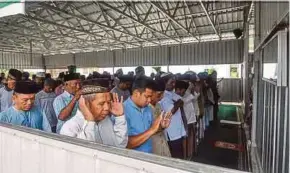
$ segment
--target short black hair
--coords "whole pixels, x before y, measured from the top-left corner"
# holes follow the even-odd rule
[[[181,80],[177,80],[175,84],[175,89],[187,89],[189,87],[189,83]]]
[[[154,86],[153,90],[156,91],[165,91],[166,86],[165,88],[166,85],[164,81],[160,79],[154,81]]]
[[[149,89],[154,90],[154,81],[152,79],[148,78],[139,78],[135,80],[132,87],[132,91],[137,90],[142,93],[143,91],[144,93],[145,89]]]

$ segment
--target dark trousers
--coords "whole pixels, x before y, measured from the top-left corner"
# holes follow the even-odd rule
[[[218,113],[219,107],[217,102],[215,105],[214,103],[213,110],[214,122],[217,123],[218,121]]]
[[[52,133],[56,133],[56,128],[58,127],[54,126],[52,128],[51,126]]]
[[[183,138],[178,139],[173,141],[168,141],[168,143],[171,154],[172,157],[175,158],[183,159],[184,158],[183,153]]]

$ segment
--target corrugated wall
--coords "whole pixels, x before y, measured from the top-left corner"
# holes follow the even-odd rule
[[[12,52],[0,51],[0,68],[5,69],[15,68],[20,69],[38,68],[42,69],[44,67],[41,54],[34,54],[33,52],[32,56],[28,53]]]
[[[263,62],[266,63],[277,63],[278,57],[277,58],[278,54],[278,37],[275,37],[272,41],[265,46],[263,50]]]
[[[290,141],[289,124],[289,92],[290,71],[289,70],[290,62],[287,56],[287,50],[289,54],[289,40],[287,46],[287,37],[277,31],[289,28],[289,20],[286,27],[284,20],[282,26],[281,20],[289,11],[289,1],[283,2],[278,1],[274,2],[255,2],[255,50],[254,54],[255,58],[254,91],[254,97],[252,129],[252,145],[255,157],[258,158],[254,161],[258,164],[252,166],[257,166],[265,173],[290,173],[289,160],[290,160],[289,145]],[[270,63],[277,62],[278,59],[278,78],[276,83],[272,80],[262,79],[263,67],[263,61],[266,63]],[[288,67],[283,61],[288,60]],[[278,40],[275,34],[278,34]]]
[[[160,46],[158,47],[151,47],[141,48],[122,50],[115,50],[115,66],[137,66],[141,65],[146,66],[167,65],[168,63],[168,47],[166,46]]]
[[[196,44],[186,44],[170,46],[170,65],[187,65],[191,64],[194,65],[217,64],[238,64],[242,62],[243,44],[243,40],[229,40],[225,41],[203,42]]]
[[[260,42],[264,39],[277,23],[279,21],[284,17],[287,12],[289,13],[289,2],[275,1],[271,2],[255,2],[255,47],[259,45]]]
[[[260,26],[261,28],[261,40],[263,40],[269,32],[273,27],[273,26],[277,24],[277,20],[278,21],[283,17],[284,17],[287,12],[288,10],[289,12],[289,3],[287,2],[280,2],[276,1],[278,2],[262,2],[260,7],[261,7],[260,11],[261,13],[261,17],[260,21],[262,21]]]
[[[242,87],[242,79],[223,79],[218,85],[219,93],[221,98],[219,99],[223,102],[241,102],[242,100],[242,90],[241,85]]]
[[[46,68],[62,68],[66,67],[70,65],[74,65],[75,64],[74,59],[74,54],[58,54],[60,55],[55,55],[47,56],[43,57],[45,58],[45,62]]]
[[[95,52],[79,53],[75,54],[75,64],[79,67],[111,67],[113,64],[113,51],[102,51],[100,52]]]
[[[138,66],[140,65],[145,66],[170,65],[194,65],[217,64],[237,64],[242,63],[243,44],[243,40],[227,40],[223,41],[206,42],[187,44],[165,46],[151,47],[128,49],[108,51],[91,52],[87,53],[81,53],[75,54],[75,61],[74,60],[74,54],[46,56],[45,61],[47,68],[55,68],[67,66],[68,64],[72,64],[75,62],[75,65],[79,67],[93,67],[134,66]]]

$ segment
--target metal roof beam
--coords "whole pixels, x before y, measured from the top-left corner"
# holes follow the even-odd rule
[[[201,6],[204,11],[204,12],[206,15],[215,33],[219,38],[221,38],[220,34],[219,34],[214,25],[212,20],[209,15],[209,14],[202,1],[200,0],[199,1]]]
[[[156,2],[151,2],[149,1],[150,4],[154,7],[160,11],[166,16],[173,22],[181,28],[188,34],[198,40],[199,39],[190,32],[182,25],[177,21],[175,20],[173,16],[169,15],[166,11],[157,5]],[[176,9],[175,10],[176,12]]]
[[[210,14],[215,13],[219,13],[224,14],[224,13],[240,11],[244,9],[244,8],[250,6],[248,5],[240,5],[242,6],[231,7],[218,9],[212,10],[208,10],[209,15]],[[194,13],[183,15],[178,15],[174,17],[177,18],[185,16],[186,17],[195,16],[202,17],[207,15],[203,12],[196,12],[198,13]],[[87,16],[94,14],[99,14],[95,12],[91,12],[84,15]],[[147,12],[145,13],[140,14],[140,17],[146,16],[148,14]],[[158,12],[153,11],[153,12],[149,14],[155,14]],[[73,18],[74,17],[70,17],[66,19],[69,20]],[[104,10],[105,13],[108,13],[106,12],[111,10]],[[194,6],[196,5],[187,5],[190,7]],[[183,8],[185,7],[179,7],[178,10]],[[160,18],[163,20],[166,18]],[[62,21],[60,20],[54,20],[57,21]],[[168,9],[171,10],[175,10],[173,9]],[[47,16],[42,16],[45,17],[49,17]],[[156,20],[160,20],[158,19],[153,19]],[[99,2],[98,0],[97,3]],[[152,21],[151,19],[150,21]]]
[[[72,16],[89,22],[99,26],[100,27],[107,28],[107,29],[119,32],[137,39],[153,43],[154,44],[159,44],[155,42],[153,42],[151,41],[137,36],[130,33],[127,33],[120,30],[116,28],[114,28],[110,26],[105,25],[98,22],[94,21],[90,19],[85,16],[78,10],[75,7],[71,6],[76,10],[81,14],[82,14],[82,16],[81,16],[71,13],[68,12],[58,8],[59,7],[55,7],[47,4],[41,4],[45,7],[55,11],[58,12],[64,13],[64,14]],[[107,31],[103,29],[106,33]],[[122,42],[121,39],[120,42]]]
[[[24,16],[30,19],[53,25],[58,26],[62,28],[68,29],[84,33],[94,36],[96,36],[102,38],[103,36],[104,35],[100,35],[95,33],[88,32],[90,31],[75,28],[65,25],[53,22],[53,21],[43,19],[36,17],[34,17],[30,15],[26,15]],[[128,44],[133,46],[137,46],[138,47],[139,45],[134,44],[118,40],[114,38],[109,38],[109,39],[119,42]]]
[[[0,24],[10,25],[13,26],[27,30],[46,33],[56,36],[58,38],[62,37],[66,37],[78,40],[81,40],[87,42],[95,43],[95,41],[90,41],[82,38],[70,36],[69,34],[59,34],[52,32],[45,31],[39,28],[40,29],[38,29],[31,27],[27,27],[23,25],[16,24],[12,24],[3,22],[0,21]],[[46,38],[36,36],[34,35],[27,35],[18,33],[14,33],[18,35],[20,35],[26,37],[26,36],[29,37],[33,37],[38,38],[42,41],[46,40],[44,39]],[[72,42],[70,41],[63,39],[62,43],[67,43],[70,42],[68,43]],[[6,33],[12,34],[10,33],[14,34],[13,32],[9,31],[9,33],[8,31],[4,31],[0,30],[1,33],[1,31],[4,32],[8,32]],[[104,45],[108,45],[106,43],[102,43],[102,47]],[[34,26],[39,27],[41,26],[36,25],[33,23]],[[122,47],[117,46],[117,47],[122,48]],[[59,41],[57,42],[62,42],[60,41]]]
[[[195,29],[195,30],[197,33],[199,37],[198,41],[200,41],[200,34],[198,30],[195,22],[194,19],[193,15],[189,16],[191,17],[191,21]],[[186,0],[184,0],[184,3],[187,8],[188,9],[191,14],[192,12],[192,11],[188,4]]]
[[[102,4],[120,14],[125,16],[126,17],[139,24],[149,29],[150,31],[158,33],[164,36],[165,36],[165,37],[180,43],[181,41],[182,40],[173,38],[170,36],[155,29],[146,24],[141,21],[140,21],[125,13],[124,13],[117,8],[110,5],[104,2],[100,2],[102,1],[98,2],[98,3]]]
[[[95,36],[102,38],[103,36],[104,35],[95,34],[97,33],[92,33],[88,31],[80,29],[74,28],[70,26],[65,25],[56,23],[49,20],[47,20],[31,16],[32,15],[28,15],[24,16],[26,17],[33,20],[39,21],[45,23],[47,23],[51,25],[59,26],[59,27],[67,29],[76,31],[91,35],[94,37]],[[132,44],[130,43],[125,42],[117,40],[113,38],[109,38],[112,40],[116,41],[121,42],[132,45]],[[133,45],[134,46],[139,46],[137,45]]]

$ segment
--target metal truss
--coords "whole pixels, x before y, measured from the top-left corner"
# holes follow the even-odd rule
[[[109,2],[102,1],[82,2],[59,2],[55,1],[45,2],[27,2],[27,6],[25,15],[18,15],[4,18],[0,18],[0,47],[13,50],[29,50],[31,43],[35,52],[48,54],[52,52],[76,52],[92,50],[102,50],[123,49],[137,47],[162,45],[166,43],[171,44],[181,43],[185,40],[202,42],[203,36],[215,34],[220,39],[222,39],[222,34],[227,33],[236,28],[230,28],[234,26],[242,26],[249,16],[251,3],[240,2],[236,3],[228,2],[204,2],[200,0],[196,2],[192,2],[184,0],[172,2],[162,1],[154,1],[148,0],[144,2],[132,1],[123,1]],[[243,17],[237,17],[230,22],[223,20],[226,14],[230,18],[238,15]],[[50,43],[50,48],[45,47],[43,43]],[[220,5],[223,3],[229,3],[232,5]],[[208,22],[204,23],[205,18]]]

